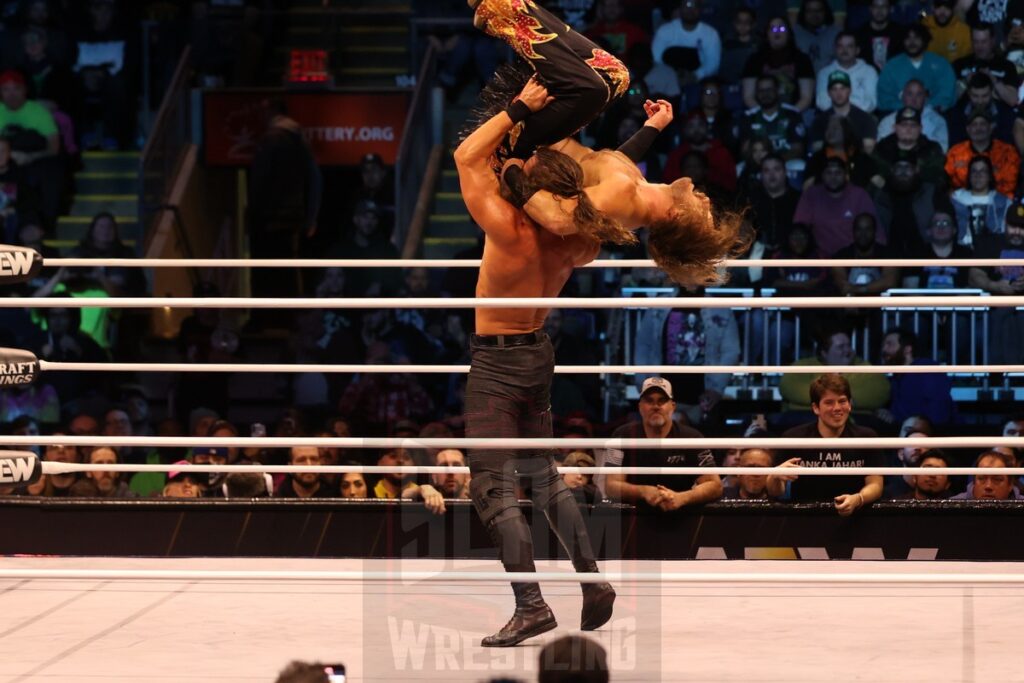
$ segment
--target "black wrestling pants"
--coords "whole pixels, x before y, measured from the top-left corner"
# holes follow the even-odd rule
[[[596,562],[578,505],[556,470],[551,449],[536,450],[504,449],[495,450],[471,449],[469,455],[471,497],[476,510],[499,550],[499,558],[508,571],[534,571],[532,538],[516,496],[516,482],[524,479],[531,489],[534,508],[546,514],[550,527],[570,556],[577,571],[597,571]],[[471,367],[465,394],[465,433],[468,438],[553,438],[550,395],[555,356],[550,340],[543,331],[533,333],[534,342],[515,346],[499,345],[494,337],[482,339],[476,335],[471,342]]]
[[[528,159],[537,147],[553,144],[574,134],[592,121],[612,102],[626,93],[630,83],[628,70],[623,63],[531,0],[482,0],[476,9],[477,23],[485,22],[484,30],[487,34],[505,41],[534,68],[554,101],[515,127],[510,134],[509,144],[512,158]]]

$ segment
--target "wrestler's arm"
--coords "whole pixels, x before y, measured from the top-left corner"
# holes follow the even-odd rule
[[[490,159],[505,137],[515,124],[511,115],[506,111],[495,115],[466,138],[455,151],[454,156],[464,202],[470,214],[485,233],[492,237],[498,237],[502,232],[516,229],[516,209],[501,196],[499,183],[490,166]],[[533,113],[544,107],[551,99],[543,87],[531,80],[524,88],[519,98]]]
[[[562,236],[575,234],[578,230],[573,219],[573,214],[578,204],[575,198],[560,198],[545,190],[538,190],[522,208],[533,220],[552,233]],[[670,124],[674,117],[672,105],[667,100],[647,101],[644,106],[648,118],[643,127],[618,149],[636,164],[644,157],[659,133]],[[551,147],[573,158],[577,163],[594,151],[571,139],[566,139]],[[601,203],[604,198],[615,195],[622,188],[606,183],[600,183],[595,187],[584,190],[597,209],[603,210]]]
[[[490,166],[489,160],[491,155],[514,124],[508,113],[500,112],[467,137],[454,152],[454,159],[459,178],[462,197],[469,212],[473,219],[487,235],[494,236],[503,230],[514,230],[515,225],[516,209],[501,196],[499,183]]]

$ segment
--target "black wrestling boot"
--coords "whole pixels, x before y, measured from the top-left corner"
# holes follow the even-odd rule
[[[575,498],[567,491],[556,495],[545,511],[549,526],[571,559],[574,569],[579,573],[598,573],[599,570],[586,528]],[[611,619],[616,593],[609,583],[582,583],[583,603],[581,614],[581,629],[585,631],[597,630]]]
[[[609,621],[612,615],[616,593],[609,583],[598,583],[596,584],[583,584],[582,588],[583,594],[583,605],[581,613],[581,628],[584,632],[598,629]]]
[[[515,582],[511,584],[515,598],[515,612],[507,624],[495,634],[484,638],[481,644],[485,647],[510,647],[532,637],[554,629],[557,625],[553,614],[543,598],[538,583]],[[487,523],[487,530],[499,553],[499,559],[507,572],[535,572],[535,565],[533,560],[532,539],[529,528],[518,509],[500,522]]]
[[[529,638],[548,632],[557,627],[557,623],[551,610],[542,597],[538,583],[512,583],[516,601],[515,612],[507,624],[495,634],[484,638],[481,642],[482,647],[510,647],[518,644]]]

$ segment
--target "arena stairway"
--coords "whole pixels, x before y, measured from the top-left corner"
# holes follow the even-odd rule
[[[463,201],[453,158],[453,152],[458,143],[459,131],[463,128],[478,94],[477,87],[466,87],[454,101],[449,100],[445,108],[443,131],[445,147],[442,169],[428,221],[424,231],[422,258],[452,258],[459,252],[475,245],[477,240],[478,229],[472,221]]]
[[[325,7],[323,0],[296,0],[289,5],[286,33],[283,44],[277,47],[274,61],[270,70],[278,84],[287,66],[291,49],[323,49],[327,51],[327,63],[338,87],[382,87],[393,86],[410,72],[409,31],[412,10],[410,0],[328,0]]]
[[[84,236],[94,216],[99,212],[108,211],[117,218],[122,242],[134,248],[141,240],[138,223],[138,175],[140,153],[136,151],[103,152],[98,151],[82,153],[82,169],[75,174],[75,192],[68,215],[59,216],[55,237],[45,241],[47,245],[60,249],[66,255]]]

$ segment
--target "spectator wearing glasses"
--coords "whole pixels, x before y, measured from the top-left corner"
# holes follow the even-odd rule
[[[757,97],[760,77],[769,75],[776,79],[781,101],[792,105],[801,112],[812,106],[814,98],[815,72],[812,62],[794,43],[791,26],[784,17],[772,17],[766,28],[764,46],[748,59],[742,73],[742,90],[744,106],[753,109],[760,104]]]
[[[1006,213],[1011,203],[1010,198],[996,190],[992,161],[987,157],[978,155],[972,158],[968,167],[967,186],[954,191],[951,196],[958,226],[956,243],[966,247],[973,247],[983,236],[1001,233],[1004,228]]]
[[[951,212],[940,208],[935,211],[928,224],[926,232],[926,243],[915,250],[909,252],[909,258],[938,259],[959,259],[973,257],[973,251],[968,247],[958,244],[956,240],[957,227]],[[942,289],[968,287],[968,269],[963,267],[935,265],[910,270],[905,274],[904,285],[911,288]]]
[[[1021,159],[1013,145],[994,138],[995,125],[989,112],[979,109],[971,112],[967,119],[967,130],[968,139],[951,147],[947,155],[945,169],[952,187],[957,188],[964,188],[968,186],[968,171],[971,160],[978,156],[988,157],[994,170],[995,184],[997,191],[1011,198],[1016,191]]]

